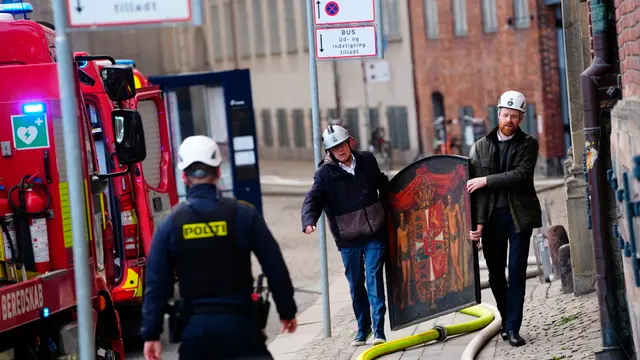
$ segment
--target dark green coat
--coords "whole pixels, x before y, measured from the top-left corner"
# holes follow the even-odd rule
[[[518,128],[513,139],[514,143],[508,155],[507,162],[507,171],[502,173],[498,172],[499,157],[497,132],[499,127],[495,127],[489,134],[475,142],[470,151],[471,165],[471,178],[487,176],[487,186],[471,194],[474,224],[486,224],[493,210],[496,189],[507,189],[509,206],[515,225],[516,231],[520,232],[537,228],[542,226],[541,209],[534,185],[534,175],[538,154],[539,147],[537,139],[527,134]]]

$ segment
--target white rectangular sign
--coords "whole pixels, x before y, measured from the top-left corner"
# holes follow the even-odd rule
[[[314,1],[314,25],[329,25],[353,23],[376,22],[375,5],[375,0],[307,0]]]
[[[126,1],[118,0],[66,0],[69,14],[69,27],[74,28],[118,26],[167,23],[190,22],[193,16],[193,0],[130,0]]]
[[[388,61],[384,60],[368,60],[365,65],[365,69],[366,77],[368,83],[385,82],[390,81],[390,66]]]
[[[377,56],[376,26],[372,25],[368,26],[360,26],[333,28],[315,28],[315,34],[316,56],[317,60],[330,59],[365,58]]]

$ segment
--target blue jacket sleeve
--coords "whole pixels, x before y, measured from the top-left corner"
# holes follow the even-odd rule
[[[252,252],[255,254],[268,280],[268,286],[272,294],[276,307],[281,319],[288,320],[295,318],[297,312],[297,308],[294,297],[294,290],[288,269],[282,255],[279,245],[268,228],[262,216],[254,208],[242,205],[237,210],[244,212],[249,220],[248,235]]]
[[[142,309],[142,323],[141,334],[144,341],[152,341],[159,340],[163,329],[164,312],[165,306],[173,291],[173,276],[171,256],[171,242],[173,238],[170,216],[163,220],[158,226],[155,232],[147,262],[145,285],[143,308]]]
[[[301,209],[302,230],[304,230],[308,225],[315,226],[325,206],[326,200],[326,192],[318,169],[314,176],[314,182],[309,192],[307,193]]]

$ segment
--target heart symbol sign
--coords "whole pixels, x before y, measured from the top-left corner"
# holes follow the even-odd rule
[[[38,134],[38,129],[34,126],[29,126],[28,128],[26,127],[19,127],[17,130],[17,134],[18,138],[28,145],[32,143],[36,138]]]

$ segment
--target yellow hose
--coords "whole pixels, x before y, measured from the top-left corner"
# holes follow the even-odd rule
[[[371,360],[376,359],[384,355],[395,352],[434,340],[443,340],[448,336],[461,334],[475,331],[485,327],[493,321],[494,317],[493,312],[480,305],[476,305],[471,307],[460,310],[461,313],[477,317],[477,318],[464,323],[441,326],[445,331],[444,337],[441,336],[439,331],[435,328],[422,333],[413,335],[403,338],[398,339],[379,345],[370,348],[363,352],[358,356],[357,360]]]

